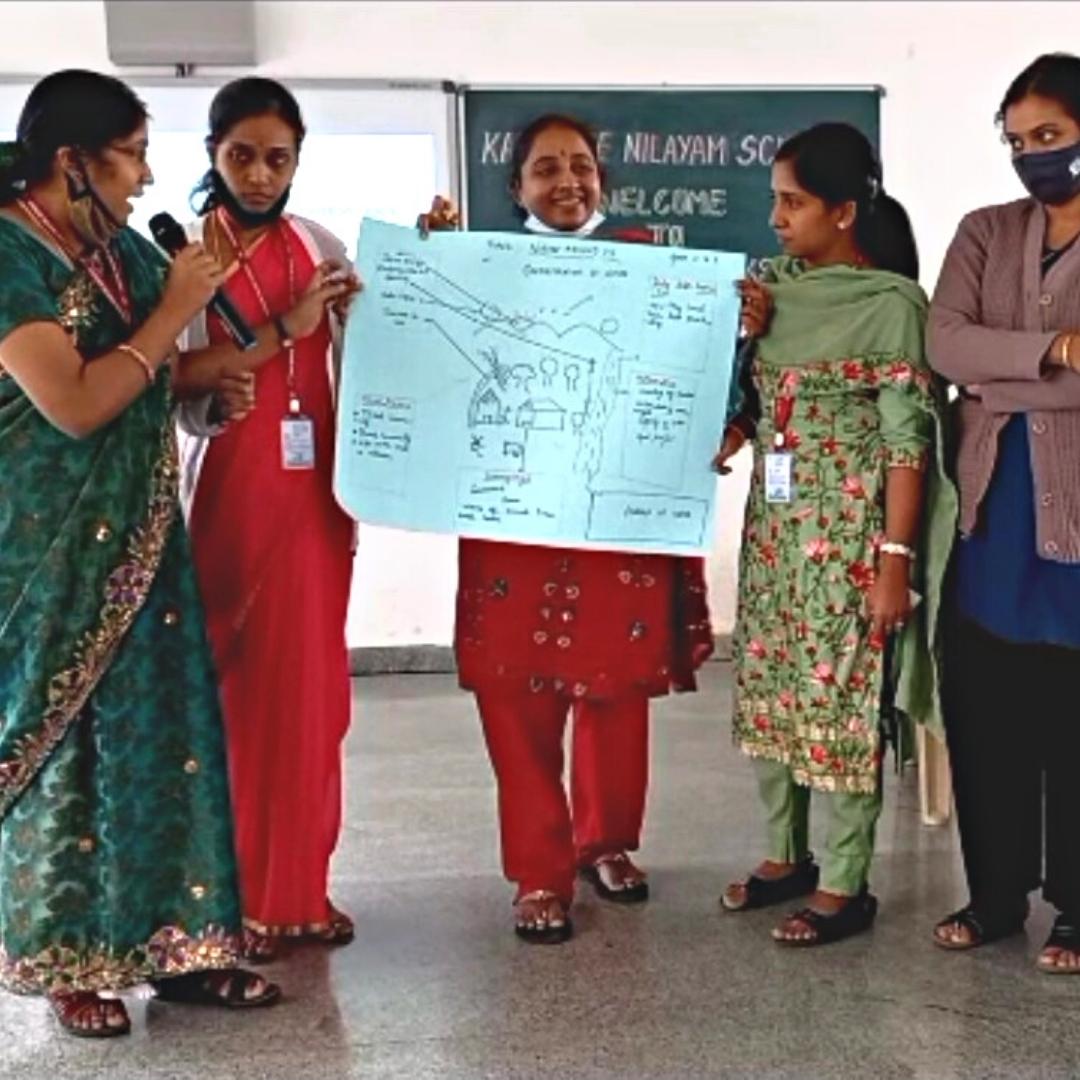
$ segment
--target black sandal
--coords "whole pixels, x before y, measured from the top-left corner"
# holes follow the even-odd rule
[[[768,907],[787,902],[812,893],[817,889],[820,874],[820,870],[811,853],[793,867],[791,872],[779,878],[769,879],[752,874],[741,883],[745,890],[745,900],[741,905],[729,902],[726,889],[721,895],[720,902],[722,909],[731,912],[740,912]]]
[[[276,1003],[281,997],[280,987],[257,974],[241,968],[232,968],[197,972],[159,980],[153,980],[151,984],[159,1000],[172,1003],[239,1009],[263,1007]],[[257,981],[263,981],[265,986],[262,992],[252,997],[247,996],[247,991]]]
[[[530,944],[547,945],[562,944],[573,936],[573,922],[564,908],[563,920],[559,923],[553,924],[545,920],[542,925],[524,923],[519,921],[515,923],[515,935]],[[545,901],[558,899],[555,893],[547,890],[535,890],[520,897],[515,902],[515,907],[523,901]]]
[[[603,862],[634,865],[625,851],[602,857],[579,868],[579,875],[591,884],[602,899],[611,902],[626,904],[642,903],[648,900],[650,893],[648,882],[643,879],[632,885],[626,885],[621,888],[613,888],[604,881],[600,869]]]
[[[935,925],[933,939],[935,945],[949,951],[965,951],[1022,933],[1029,911],[1029,906],[1026,901],[1020,914],[985,913],[970,904],[946,917]],[[938,932],[954,925],[967,930],[970,940],[966,942],[955,942],[941,938]]]
[[[320,943],[332,946],[344,946],[353,942],[355,938],[355,926],[352,918],[329,903],[329,919],[326,927],[311,933],[311,939]]]
[[[1067,915],[1059,914],[1055,920],[1052,930],[1040,953],[1052,948],[1080,954],[1080,928]],[[1040,972],[1051,975],[1073,975],[1080,974],[1080,964],[1069,966],[1058,966],[1056,962],[1044,963],[1041,953],[1036,965]]]
[[[805,924],[812,932],[812,937],[802,939],[779,937],[780,928],[773,929],[773,940],[779,945],[797,948],[813,947],[837,942],[870,929],[875,919],[878,905],[877,901],[865,885],[860,893],[847,899],[843,906],[833,914],[824,914],[807,907],[788,915],[788,921],[796,919]]]

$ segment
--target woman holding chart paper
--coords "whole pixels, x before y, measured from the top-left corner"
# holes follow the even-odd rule
[[[332,357],[337,318],[357,286],[340,243],[318,225],[284,214],[305,130],[299,108],[288,89],[266,78],[245,78],[222,87],[211,104],[207,145],[213,165],[198,189],[206,196],[193,233],[227,270],[223,288],[238,311],[256,331],[256,346],[244,353],[232,344],[217,316],[204,314],[188,331],[190,348],[179,374],[185,387],[212,391],[223,373],[253,373],[255,406],[250,415],[211,438],[189,443],[185,455],[192,541],[224,705],[248,958],[259,961],[272,959],[280,936],[302,936],[332,944],[352,940],[352,922],[327,899],[328,866],[340,828],[341,744],[349,722],[350,694],[345,628],[352,562],[353,524],[336,503],[331,489],[334,426]]]
[[[498,784],[503,863],[506,876],[516,884],[515,930],[530,943],[559,943],[572,935],[569,911],[578,872],[592,884],[601,898],[620,903],[642,902],[649,896],[645,874],[629,858],[640,842],[648,774],[649,697],[694,688],[694,670],[713,650],[701,559],[560,548],[474,540],[461,540],[455,643],[461,686],[474,691]],[[606,229],[599,208],[603,177],[594,134],[573,117],[544,116],[530,124],[518,137],[511,164],[511,191],[529,231],[617,239],[619,235]],[[437,198],[420,227],[452,227],[457,219],[451,204]],[[563,734],[572,713],[573,733],[569,801],[563,782]]]
[[[939,717],[936,666],[932,659],[942,579],[950,542],[954,496],[941,468],[940,393],[923,353],[926,298],[917,284],[916,248],[905,210],[882,191],[880,167],[865,136],[846,124],[821,124],[789,139],[779,151],[772,173],[774,204],[771,219],[786,255],[766,263],[761,280],[744,282],[744,327],[758,339],[752,377],[761,407],[749,420],[757,452],[747,508],[735,642],[736,692],[734,731],[737,744],[754,759],[767,825],[767,857],[750,876],[726,889],[721,904],[733,912],[768,906],[812,894],[807,905],[779,923],[772,935],[782,945],[813,947],[869,929],[878,907],[867,882],[881,802],[882,745],[888,731],[906,718],[936,723]],[[820,868],[807,846],[810,791],[825,793],[830,823]],[[721,460],[741,441],[730,428]],[[916,610],[913,587],[925,596]]]

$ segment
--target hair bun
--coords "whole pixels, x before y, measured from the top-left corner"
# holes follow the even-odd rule
[[[25,190],[27,183],[24,173],[27,155],[25,146],[18,140],[0,141],[0,187],[8,189],[5,194],[13,196]]]

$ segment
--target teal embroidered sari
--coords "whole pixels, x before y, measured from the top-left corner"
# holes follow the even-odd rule
[[[167,370],[119,417],[86,439],[74,440],[51,426],[0,367],[0,982],[17,992],[36,993],[57,989],[113,990],[149,979],[235,965],[239,914],[225,758],[217,693],[184,527],[177,508],[178,471]],[[89,277],[7,215],[0,215],[0,340],[27,321],[51,320],[65,326],[88,361],[130,336],[131,330]],[[137,326],[160,299],[164,267],[154,248],[129,229],[113,241],[126,275]]]

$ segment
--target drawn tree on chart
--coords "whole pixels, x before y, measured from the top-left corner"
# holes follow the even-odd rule
[[[400,281],[416,293],[426,312],[425,319],[477,374],[468,405],[469,452],[475,464],[528,471],[529,447],[539,440],[561,440],[556,444],[567,452],[568,465],[589,486],[602,467],[605,428],[617,401],[624,355],[617,344],[618,322],[612,319],[589,320],[588,309],[594,296],[580,297],[563,312],[507,312],[427,266],[422,273],[405,275]],[[476,439],[479,431],[489,432],[492,438]]]

